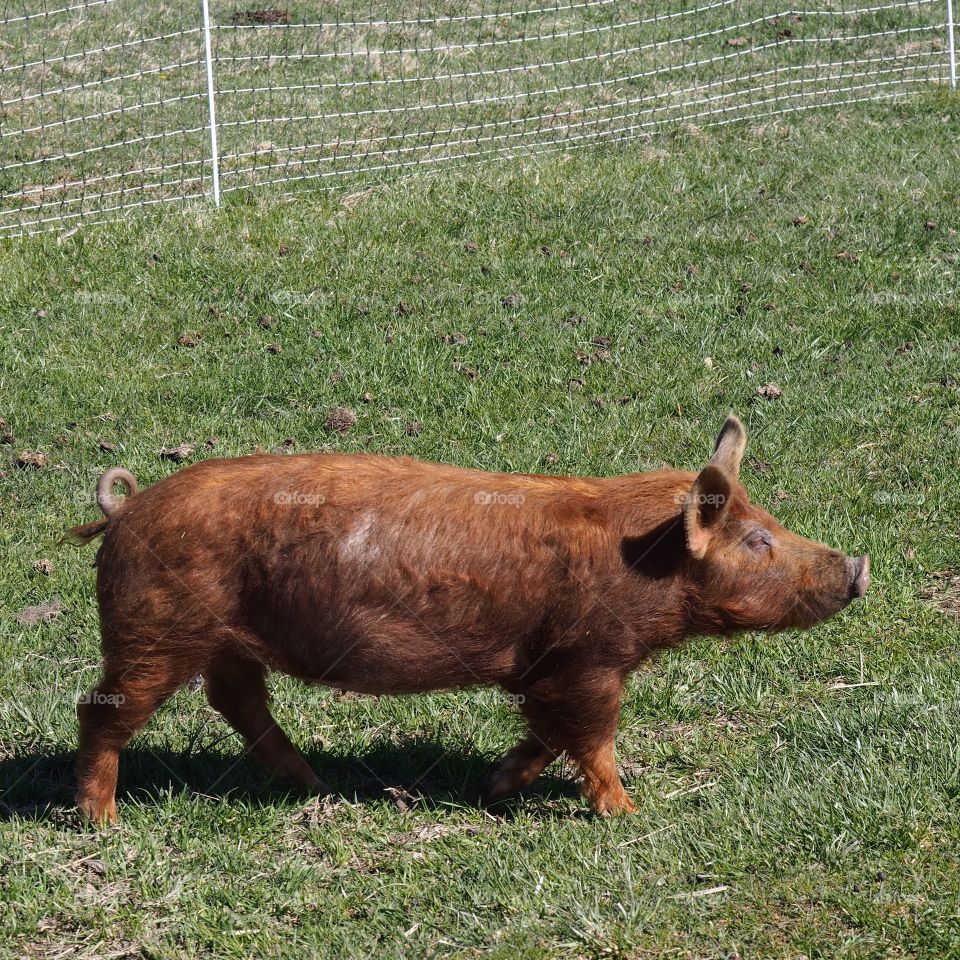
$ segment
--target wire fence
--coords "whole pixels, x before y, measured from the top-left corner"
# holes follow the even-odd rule
[[[289,0],[281,7],[203,0],[156,2],[148,0],[0,0],[0,236],[69,226],[87,218],[106,219],[146,205],[203,199],[219,203],[221,193],[280,183],[329,184],[466,161],[570,149],[599,141],[623,140],[679,122],[708,125],[763,118],[811,108],[901,97],[925,84],[956,82],[951,0],[811,0],[811,5],[772,12],[769,0],[463,0]]]

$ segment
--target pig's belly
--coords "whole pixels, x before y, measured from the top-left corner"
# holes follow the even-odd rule
[[[515,672],[521,642],[515,631],[497,625],[496,618],[469,616],[457,621],[448,606],[435,613],[428,608],[411,614],[404,610],[363,609],[339,616],[315,609],[312,616],[298,617],[296,623],[283,618],[259,632],[273,666],[307,681],[369,694],[401,694],[508,682]]]

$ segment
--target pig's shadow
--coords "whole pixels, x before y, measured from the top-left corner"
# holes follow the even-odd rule
[[[363,803],[391,802],[400,807],[434,807],[446,804],[484,806],[484,788],[496,759],[465,747],[453,749],[430,738],[412,738],[400,746],[387,742],[378,743],[361,755],[343,756],[318,750],[306,751],[304,757],[331,790],[332,797]],[[161,803],[172,793],[269,805],[287,801],[296,809],[307,795],[272,777],[253,758],[239,751],[229,754],[151,749],[134,742],[121,756],[117,797],[119,802]],[[74,788],[74,753],[64,750],[24,754],[0,760],[0,821],[18,817],[37,820],[64,816],[72,807]],[[489,807],[490,812],[505,818],[536,797],[542,800],[575,797],[577,788],[558,766],[547,771],[526,791]],[[553,805],[538,803],[538,813],[550,815]]]

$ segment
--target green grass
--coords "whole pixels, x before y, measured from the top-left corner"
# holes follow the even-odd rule
[[[957,473],[960,451],[960,321],[957,309],[960,108],[942,95],[902,105],[653,139],[625,148],[403,181],[343,203],[338,195],[246,196],[225,206],[0,245],[0,410],[15,438],[0,451],[0,956],[64,956],[921,957],[960,956],[960,682],[958,590],[941,571],[960,570]],[[96,677],[98,646],[91,554],[56,546],[62,527],[95,517],[90,491],[100,470],[120,462],[149,484],[177,468],[159,457],[162,446],[197,443],[197,457],[248,453],[257,446],[394,452],[498,470],[615,474],[669,463],[696,469],[730,408],[745,418],[751,436],[744,483],[794,531],[874,558],[875,582],[866,599],[812,632],[690,642],[630,681],[617,747],[637,815],[608,822],[590,817],[559,766],[503,810],[485,811],[477,799],[491,762],[515,740],[521,724],[494,690],[404,698],[344,697],[274,677],[277,716],[338,795],[327,803],[287,794],[256,766],[198,693],[179,692],[123,756],[119,827],[101,832],[78,826],[69,810],[75,696]],[[64,610],[47,624],[20,626],[15,613],[58,596]],[[359,422],[346,436],[327,433],[324,420],[333,406],[354,408]],[[15,467],[21,449],[46,453],[46,468]],[[756,394],[770,380],[784,391],[775,401]]]

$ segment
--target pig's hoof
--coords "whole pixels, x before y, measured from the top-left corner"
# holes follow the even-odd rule
[[[117,813],[115,799],[112,798],[106,802],[87,797],[81,797],[77,799],[77,808],[82,820],[95,826],[102,827],[117,823]]]
[[[622,795],[616,796],[599,798],[594,801],[592,805],[594,812],[600,816],[605,818],[609,818],[617,815],[635,812],[635,806],[629,797],[624,792]]]
[[[508,754],[499,763],[491,775],[487,784],[486,799],[488,803],[494,803],[516,793],[528,785],[536,777],[516,758]]]
[[[305,786],[308,792],[316,796],[328,796],[333,792],[329,785],[314,775],[313,781]]]
[[[305,765],[303,767],[279,772],[280,779],[296,789],[312,795],[320,796],[332,793],[330,787]]]
[[[495,803],[516,792],[519,788],[517,784],[515,775],[508,771],[496,771],[490,778],[487,786],[486,795],[486,801],[489,803]]]
[[[273,766],[274,773],[283,780],[301,790],[314,794],[321,794],[331,792],[328,786],[318,777],[314,771],[298,753],[283,758]]]

